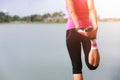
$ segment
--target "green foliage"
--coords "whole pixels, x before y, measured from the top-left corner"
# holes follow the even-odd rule
[[[20,21],[20,17],[16,15],[15,15],[11,18],[13,18],[12,21]]]
[[[50,13],[46,13],[42,15],[34,14],[30,16],[25,16],[21,18],[17,15],[11,16],[7,14],[9,13],[0,12],[0,23],[11,22],[38,22],[42,23],[40,22],[45,23],[57,23],[66,22],[66,19],[64,18],[65,14],[61,11],[59,12],[55,12],[51,14]]]
[[[5,14],[6,13],[0,12],[0,23],[3,22],[5,22],[6,18],[7,18]]]

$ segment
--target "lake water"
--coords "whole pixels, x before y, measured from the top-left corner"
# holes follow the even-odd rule
[[[0,80],[73,80],[72,75],[71,64],[66,47],[65,36],[66,36],[66,32],[65,28],[66,24],[0,24]],[[83,60],[83,68],[84,80],[120,80],[120,75],[119,77],[120,71],[120,43],[120,23],[118,22],[102,22],[104,23],[99,23],[99,28],[97,41],[101,57],[101,63],[97,70],[93,71],[88,70],[84,62],[84,57]]]

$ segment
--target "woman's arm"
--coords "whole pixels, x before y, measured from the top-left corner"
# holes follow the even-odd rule
[[[90,34],[88,36],[92,39],[96,39],[98,29],[97,16],[96,10],[94,4],[94,0],[87,0],[88,4],[89,13],[89,17],[91,21],[93,26],[93,30],[87,33]]]
[[[70,13],[70,15],[75,25],[75,28],[78,29],[79,29],[79,23],[78,19],[74,6],[75,5],[74,2],[76,0],[66,0],[66,4]]]
[[[97,15],[96,10],[94,4],[94,0],[87,0],[88,2],[89,15],[91,21],[93,25],[94,30],[97,30],[98,28],[97,19]]]
[[[91,39],[96,39],[98,28],[97,19],[97,15],[96,10],[94,4],[94,0],[87,0],[89,12],[89,16],[91,21],[93,25],[93,30],[88,32],[82,31],[83,30],[78,30],[79,33],[85,36],[90,38]]]

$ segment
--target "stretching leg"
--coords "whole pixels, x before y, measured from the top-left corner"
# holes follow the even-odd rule
[[[95,60],[94,61],[94,57],[92,57],[93,59],[92,58],[92,63],[90,65],[89,60],[89,55],[91,47],[91,43],[90,39],[86,38],[83,38],[82,43],[85,56],[85,61],[87,66],[90,70],[94,70],[99,66],[97,65],[93,66],[95,65],[91,65],[93,64]]]

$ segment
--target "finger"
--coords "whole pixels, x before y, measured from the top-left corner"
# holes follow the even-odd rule
[[[78,30],[78,33],[85,36],[88,36],[88,33],[82,30]]]
[[[91,35],[93,36],[88,35],[90,36],[88,36],[91,40],[96,39],[96,36]]]

